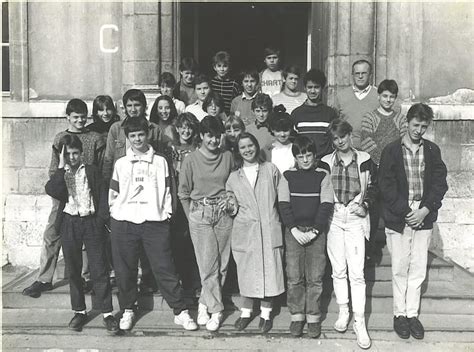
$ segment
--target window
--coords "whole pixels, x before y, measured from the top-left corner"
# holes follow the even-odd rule
[[[8,93],[9,95],[10,89],[10,65],[9,61],[10,59],[9,34],[8,1],[2,0],[2,93]]]

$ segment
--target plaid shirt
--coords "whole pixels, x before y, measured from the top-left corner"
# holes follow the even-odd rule
[[[357,161],[357,155],[354,151],[350,165],[345,166],[343,161],[336,152],[334,163],[331,179],[332,181],[335,194],[340,203],[342,203],[346,206],[361,192]]]
[[[413,152],[405,143],[404,139],[402,139],[402,151],[409,189],[409,202],[416,201],[420,201],[422,197],[423,191],[423,184],[425,164],[424,157],[423,138],[420,142],[417,149]]]

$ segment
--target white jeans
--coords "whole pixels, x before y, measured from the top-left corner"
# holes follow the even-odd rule
[[[332,267],[332,274],[334,290],[336,296],[336,300],[339,305],[349,303],[349,296],[347,280],[347,270],[349,273],[352,302],[352,310],[354,314],[363,315],[365,311],[366,293],[366,287],[364,275],[365,247],[365,236],[363,228],[366,219],[350,213],[348,209],[341,204],[335,204],[333,217],[330,221],[327,243],[328,254]]]
[[[417,317],[420,305],[421,289],[422,284],[425,280],[427,267],[428,249],[431,237],[432,230],[415,230],[406,225],[402,234],[386,227],[387,246],[391,255],[392,271],[393,303],[393,310],[395,316]]]

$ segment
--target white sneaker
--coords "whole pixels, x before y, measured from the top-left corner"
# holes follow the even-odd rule
[[[129,330],[132,328],[135,316],[134,312],[132,311],[124,311],[124,312],[119,324],[121,330]]]
[[[210,317],[207,311],[207,307],[204,305],[200,303],[199,304],[198,308],[198,312],[197,323],[200,325],[206,325],[210,319]]]
[[[222,313],[220,312],[218,313],[213,313],[206,325],[206,329],[209,331],[213,331],[213,332],[218,330],[220,326],[222,318]]]
[[[346,331],[347,330],[350,316],[350,314],[348,310],[347,311],[343,310],[340,310],[339,313],[338,318],[334,325],[334,329],[337,331],[342,333]]]
[[[366,349],[370,348],[371,344],[371,340],[366,329],[365,322],[365,320],[361,320],[359,321],[355,321],[353,325],[353,329],[356,335],[357,339],[357,343],[361,349]]]
[[[175,315],[174,322],[176,324],[181,325],[183,326],[185,330],[193,331],[198,329],[198,326],[190,316],[188,310],[183,310],[179,315]]]

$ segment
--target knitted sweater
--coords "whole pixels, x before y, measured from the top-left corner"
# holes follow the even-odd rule
[[[99,168],[102,164],[105,147],[104,139],[99,133],[91,131],[87,128],[80,132],[71,132],[67,130],[58,133],[55,137],[53,143],[51,161],[49,169],[49,178],[53,175],[58,168],[59,162],[59,155],[61,151],[59,144],[61,138],[68,134],[77,136],[81,140],[83,149],[82,160],[85,165],[95,165]]]
[[[216,76],[211,80],[211,87],[213,91],[219,94],[222,98],[224,102],[224,111],[228,116],[230,112],[231,103],[234,98],[240,94],[240,89],[238,83],[234,80],[227,78],[222,79]]]
[[[290,116],[293,120],[295,128],[298,133],[309,137],[314,140],[316,148],[316,157],[320,158],[328,153],[332,152],[332,142],[326,132],[331,121],[337,118],[337,115],[334,109],[324,104],[321,103],[315,106],[304,104],[295,109]]]
[[[283,222],[288,229],[298,226],[313,226],[320,231],[325,231],[328,221],[333,209],[333,205],[334,197],[327,165],[321,165],[325,168],[316,167],[309,170],[295,169],[291,169],[284,172],[278,187],[278,204]]]
[[[374,162],[378,165],[380,162],[380,158],[382,151],[386,145],[400,137],[402,137],[406,133],[407,125],[405,116],[401,114],[400,110],[395,110],[389,115],[384,115],[377,109],[368,113],[363,117],[361,127],[361,150],[368,152]]]
[[[334,107],[338,113],[340,118],[343,118],[351,124],[353,128],[352,136],[353,140],[353,145],[356,149],[360,149],[360,138],[362,119],[365,114],[376,109],[379,105],[377,90],[375,87],[371,87],[368,94],[361,101],[355,96],[352,85],[337,92]]]

